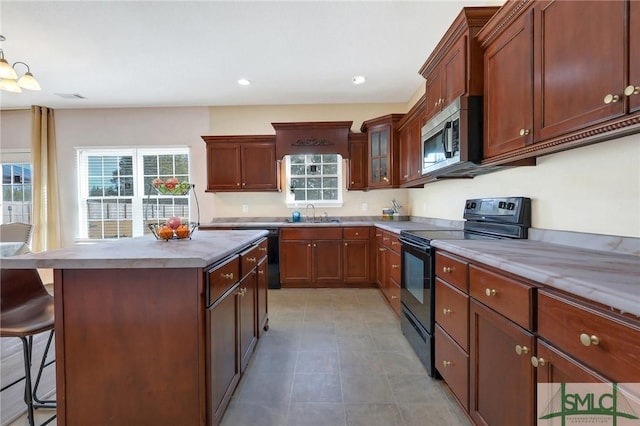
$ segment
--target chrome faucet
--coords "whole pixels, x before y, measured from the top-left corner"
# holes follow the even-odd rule
[[[306,210],[307,221],[309,217],[308,212],[308,208],[311,207],[312,207],[313,211],[313,215],[312,220],[314,223],[316,219],[315,210],[315,206],[312,204],[307,204],[305,211]]]

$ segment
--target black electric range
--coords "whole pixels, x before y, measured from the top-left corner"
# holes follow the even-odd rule
[[[471,199],[466,201],[463,216],[466,220],[463,229],[429,229],[400,231],[402,267],[401,288],[401,304],[402,308],[401,325],[403,332],[431,376],[437,373],[434,366],[434,342],[433,335],[435,323],[435,258],[430,240],[499,239],[526,239],[530,225],[531,207],[531,199],[523,197],[501,197],[494,198]]]

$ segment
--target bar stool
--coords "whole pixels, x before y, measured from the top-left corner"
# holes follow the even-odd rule
[[[24,397],[27,407],[28,419],[30,426],[35,426],[34,409],[41,408],[56,409],[55,400],[44,401],[37,398],[37,389],[43,369],[46,365],[47,354],[52,340],[54,323],[54,308],[53,297],[46,290],[36,269],[1,269],[0,304],[0,337],[18,337],[22,340],[25,375],[25,390]],[[38,372],[35,389],[32,385],[31,371],[33,344],[33,336],[46,331],[50,331],[49,337]],[[55,413],[51,418],[47,419],[42,425],[46,425],[56,417]]]

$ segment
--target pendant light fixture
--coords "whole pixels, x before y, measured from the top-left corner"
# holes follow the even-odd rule
[[[19,61],[10,66],[5,58],[3,49],[0,48],[0,90],[18,93],[22,92],[22,88],[36,91],[41,89],[40,85],[31,72],[29,67],[26,63]],[[22,65],[26,68],[26,72],[18,78],[18,75],[15,69],[16,65]],[[0,35],[0,41],[4,41],[7,39],[4,36]]]

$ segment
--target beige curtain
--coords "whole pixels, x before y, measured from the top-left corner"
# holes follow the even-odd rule
[[[59,248],[61,243],[59,194],[56,161],[56,145],[54,119],[54,111],[46,107],[32,106],[32,130],[31,143],[32,165],[33,199],[33,220],[32,251],[36,252]]]

